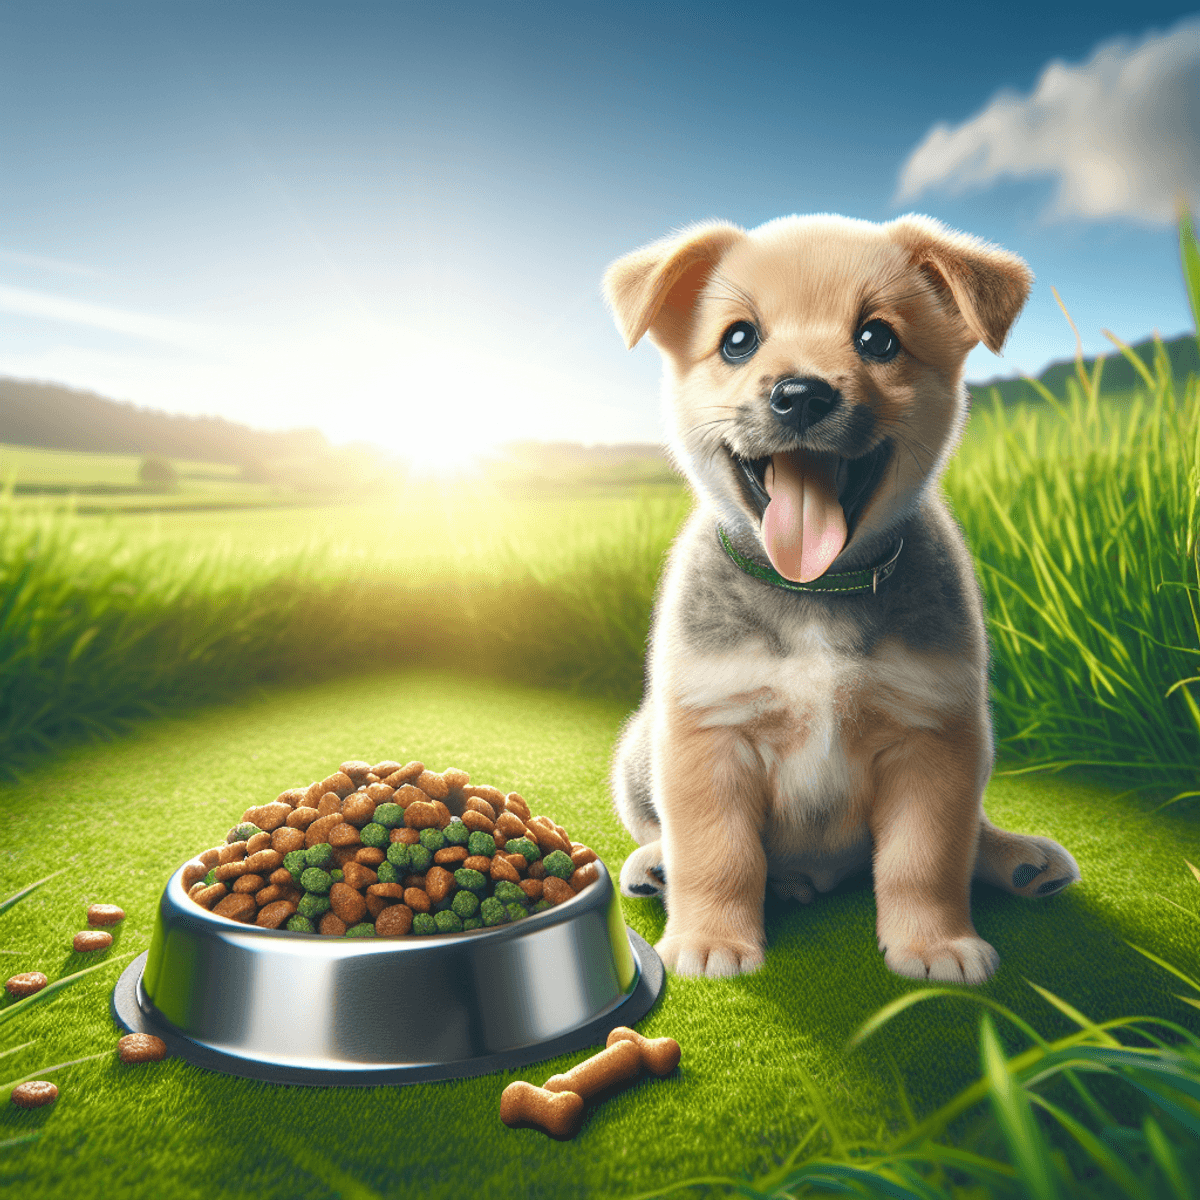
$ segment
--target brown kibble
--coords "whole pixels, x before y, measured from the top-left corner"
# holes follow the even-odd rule
[[[524,855],[515,854],[505,854],[503,855],[518,873],[519,875],[527,869],[528,863]]]
[[[251,822],[261,830],[269,833],[284,824],[287,818],[293,810],[288,804],[278,801],[261,807],[253,807],[246,810],[243,815],[240,823]]]
[[[266,880],[262,875],[247,873],[240,876],[234,881],[231,891],[235,894],[245,893],[254,894],[265,888]]]
[[[268,882],[273,885],[288,886],[293,882],[293,878],[290,872],[285,867],[281,867],[268,876]]]
[[[416,888],[423,891],[425,884],[425,873],[413,873],[405,876],[403,881],[403,885],[407,891],[408,888]]]
[[[344,822],[335,826],[330,830],[327,839],[330,845],[336,847],[345,847],[357,849],[361,844],[361,835],[359,830],[355,825]]]
[[[271,848],[272,833],[260,832],[247,839],[246,845],[247,857],[250,857],[262,849]]]
[[[289,900],[278,900],[268,904],[258,912],[255,923],[262,928],[277,929],[297,910],[297,903]]]
[[[368,915],[373,923],[383,911],[388,907],[396,903],[396,901],[389,898],[374,896],[368,894],[365,898]]]
[[[220,850],[219,865],[225,865],[240,862],[246,857],[246,844],[243,842],[236,842],[228,845]]]
[[[412,887],[407,887],[404,892],[404,904],[415,913],[426,913],[430,911],[431,903],[429,896],[425,891]]]
[[[448,796],[450,788],[443,776],[428,770],[423,770],[415,779],[415,786],[426,793],[431,799],[443,800]]]
[[[289,827],[305,830],[321,816],[315,807],[299,806],[288,817],[286,823]]]
[[[426,828],[439,828],[439,818],[437,810],[431,802],[413,801],[405,810],[405,827],[418,830]]]
[[[282,803],[287,804],[290,809],[294,809],[302,804],[306,792],[306,788],[293,788],[285,791],[278,796],[275,803]]]
[[[498,854],[491,859],[490,877],[494,881],[506,880],[515,883],[519,882],[519,874],[505,856]]]
[[[254,894],[255,903],[261,908],[285,897],[285,885],[279,884],[270,884]],[[238,889],[235,884],[235,891]]]
[[[244,923],[249,923],[254,917],[257,911],[257,907],[252,896],[239,893],[232,893],[217,903],[213,910],[214,914]]]
[[[530,831],[536,832],[539,846],[545,854],[558,850],[570,855],[570,843],[559,835],[548,818],[536,817],[529,822]]]
[[[472,832],[481,830],[485,832],[492,833],[495,827],[494,821],[480,811],[468,809],[462,815],[462,823]]]
[[[495,823],[495,829],[505,835],[506,839],[525,837],[527,832],[525,824],[513,813],[506,811],[499,815]]]
[[[366,866],[355,861],[346,862],[344,869],[345,882],[357,890],[361,890],[365,887],[375,884],[378,880],[376,872]]]
[[[341,812],[342,808],[342,798],[335,793],[329,791],[319,799],[317,805],[317,809],[318,815],[322,817],[335,813]]]
[[[304,835],[302,831],[296,828],[285,825],[274,832],[271,837],[271,848],[282,856],[304,847]]]
[[[454,888],[455,882],[453,874],[441,866],[432,866],[426,873],[425,891],[433,903],[441,903]]]
[[[384,760],[371,767],[370,773],[377,775],[381,779],[386,779],[388,775],[403,769],[401,764],[393,760]]]
[[[367,890],[368,897],[372,896],[397,900],[403,900],[405,889],[398,883],[373,883]]]
[[[648,1039],[630,1027],[616,1027],[607,1036],[606,1047],[612,1047],[617,1041],[629,1041],[636,1045],[640,1051],[641,1065],[660,1078],[672,1072],[680,1061],[681,1049],[677,1041],[668,1037]]]
[[[451,823],[452,815],[444,802],[440,800],[431,801],[438,814],[438,829],[444,829]]]
[[[363,896],[351,886],[343,881],[332,885],[329,895],[332,909],[348,926],[358,923],[365,916],[367,909]]]
[[[575,892],[568,882],[551,875],[546,875],[543,881],[543,889],[542,898],[548,900],[554,906],[572,898]]]
[[[571,1092],[586,1100],[634,1078],[640,1073],[642,1063],[641,1049],[633,1042],[619,1039],[605,1049],[580,1063],[566,1073],[551,1076],[543,1086],[549,1092]]]
[[[371,868],[376,868],[387,858],[383,848],[371,846],[362,846],[357,849],[355,855],[355,861]]]
[[[363,779],[363,784],[369,787],[370,785],[381,782],[381,778],[370,771]]]
[[[569,853],[573,863],[577,868],[594,862],[598,859],[595,851],[585,846],[583,846],[578,849],[574,849]]]
[[[73,947],[76,952],[89,953],[107,949],[113,944],[113,935],[105,931],[94,930],[75,934],[73,940]]]
[[[216,903],[226,896],[228,889],[223,883],[218,882],[202,890],[192,898],[203,907],[211,910]]]
[[[442,777],[451,790],[460,790],[469,784],[469,777],[468,773],[458,768],[452,767],[448,767],[441,773]]]
[[[111,904],[97,903],[89,906],[87,913],[87,921],[90,926],[107,926],[119,923],[125,919],[125,913],[121,908]]]
[[[503,807],[505,796],[499,789],[489,785],[471,785],[462,789],[464,799],[477,798],[489,804],[493,811],[493,815]]]
[[[486,875],[490,872],[492,861],[491,856],[477,855],[466,857],[462,864],[464,868],[472,869]]]
[[[121,1062],[127,1064],[135,1064],[143,1062],[160,1061],[167,1056],[167,1047],[164,1041],[155,1036],[143,1033],[132,1033],[122,1037],[117,1044],[118,1054]]]
[[[574,891],[578,892],[598,879],[598,868],[593,861],[578,868],[570,876],[569,883]]]
[[[507,838],[501,831],[493,831],[494,844],[497,851],[504,852]]]
[[[342,764],[339,769],[341,773],[349,777],[356,787],[363,783],[366,775],[372,771],[371,764],[361,760],[351,760]]]
[[[5,982],[5,988],[8,993],[18,999],[33,995],[42,990],[48,983],[48,977],[43,973],[34,971],[18,974],[11,977]]]
[[[517,792],[509,792],[505,798],[505,806],[507,810],[514,813],[523,820],[528,820],[531,814],[529,807],[525,800]]]
[[[321,934],[327,936],[343,936],[348,926],[333,911],[324,914],[319,922],[318,929]]]
[[[215,868],[214,878],[219,882],[229,882],[248,872],[249,869],[244,861],[223,864]]]
[[[497,813],[490,803],[481,798],[472,796],[467,798],[464,804],[464,811],[474,811],[481,814],[494,823]]]
[[[333,865],[339,869],[344,867],[347,862],[355,861],[357,853],[360,847],[357,844],[345,846],[338,846],[333,849]]]
[[[205,890],[206,885],[202,879],[192,884],[188,891],[189,898],[195,899],[199,893]]]
[[[404,784],[393,793],[392,801],[405,809],[413,802],[428,802],[429,798],[422,790],[408,784]]]
[[[391,802],[396,790],[385,784],[376,782],[368,786],[365,795],[377,805],[382,803]]]
[[[282,866],[282,855],[269,847],[250,855],[244,862],[249,871],[257,873],[269,873]]]
[[[414,915],[412,909],[404,903],[390,905],[377,915],[375,922],[376,935],[384,937],[405,935],[410,932]]]
[[[221,850],[225,847],[215,847],[201,853],[198,857],[207,869],[211,869],[220,863],[220,856]]]
[[[181,879],[182,885],[186,890],[191,888],[196,882],[205,878],[208,868],[198,859],[194,859],[185,864]]]
[[[309,847],[329,840],[329,833],[338,825],[345,824],[343,816],[339,813],[334,813],[320,817],[309,825],[305,833],[305,846]]]
[[[552,1093],[524,1081],[517,1081],[505,1088],[501,1095],[500,1118],[508,1127],[535,1127],[557,1139],[564,1140],[574,1137],[582,1123],[585,1104],[582,1097],[569,1091]]]
[[[342,809],[345,820],[356,827],[360,828],[370,822],[375,812],[376,802],[364,793],[360,793],[347,799]]]
[[[543,862],[539,859],[529,865],[527,871],[527,875],[529,879],[543,880],[546,876],[546,870]]]
[[[453,863],[462,863],[468,856],[466,847],[460,846],[447,846],[434,853],[434,863],[443,866]]]
[[[357,786],[350,777],[339,771],[332,774],[318,784],[312,785],[308,791],[310,799],[318,799],[328,793],[332,792],[340,798],[344,798],[354,791]],[[313,793],[316,788],[320,789],[314,797]]]
[[[58,1090],[55,1084],[44,1081],[31,1081],[15,1086],[11,1094],[11,1102],[19,1107],[29,1109],[43,1106],[54,1102],[58,1096]]]
[[[519,881],[518,885],[521,889],[532,902],[536,902],[541,899],[543,887],[542,881],[535,879],[525,879]]]

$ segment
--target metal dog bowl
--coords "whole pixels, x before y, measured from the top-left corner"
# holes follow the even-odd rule
[[[603,1042],[610,1029],[639,1021],[655,1003],[663,984],[663,966],[655,951],[623,923],[619,900],[602,862],[597,880],[567,902],[512,924],[460,934],[390,938],[346,939],[262,929],[212,914],[189,899],[182,886],[182,867],[171,877],[161,899],[150,949],[125,969],[112,995],[113,1016],[127,1031],[151,1033],[165,1040],[170,1052],[202,1067],[250,1078],[284,1083],[373,1086],[456,1078],[513,1068]]]

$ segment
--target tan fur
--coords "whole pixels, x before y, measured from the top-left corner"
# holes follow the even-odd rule
[[[696,491],[697,507],[673,548],[657,603],[645,703],[624,733],[613,772],[618,811],[641,845],[621,871],[627,895],[653,891],[665,871],[668,922],[658,950],[667,966],[683,973],[734,974],[762,963],[764,888],[807,902],[858,869],[874,868],[878,940],[888,966],[904,975],[980,983],[999,961],[970,923],[969,894],[973,876],[1026,896],[1046,893],[1079,877],[1073,858],[1049,839],[1005,833],[987,822],[980,803],[992,763],[985,624],[969,553],[934,485],[961,436],[966,413],[962,361],[979,339],[998,351],[1027,296],[1032,276],[1020,258],[912,214],[882,226],[831,216],[780,219],[749,232],[719,221],[692,227],[622,258],[606,272],[605,292],[628,345],[647,334],[662,352],[672,454]],[[853,436],[819,421],[799,434],[801,452],[839,455],[846,469],[887,451],[848,541],[829,571],[851,571],[880,560],[880,551],[903,535],[907,548],[880,597],[799,599],[739,572],[714,544],[718,523],[743,555],[766,562],[757,509],[735,463],[791,451],[766,401],[775,381],[816,376],[838,390],[840,413],[854,416],[875,441],[847,449],[821,439]],[[855,348],[855,331],[871,320],[887,321],[904,350],[891,362],[870,361]],[[719,352],[723,331],[739,320],[753,323],[761,339],[751,362],[730,365]]]

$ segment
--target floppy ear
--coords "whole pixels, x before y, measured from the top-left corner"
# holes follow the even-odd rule
[[[965,323],[973,335],[998,355],[1009,332],[1028,296],[1034,276],[1021,257],[974,237],[953,231],[932,218],[911,214],[891,222],[892,237],[910,250],[913,264],[927,272],[939,288],[948,288]]]
[[[628,348],[632,348],[648,332],[657,344],[664,346],[676,340],[685,329],[697,295],[713,269],[731,245],[745,235],[739,227],[723,222],[709,222],[691,226],[674,235],[659,240],[629,254],[613,263],[605,273],[603,284],[605,296]]]

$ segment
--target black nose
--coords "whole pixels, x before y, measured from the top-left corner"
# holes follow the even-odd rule
[[[774,386],[770,396],[770,407],[779,422],[801,434],[824,418],[841,400],[840,394],[826,381],[816,377],[784,378]]]

